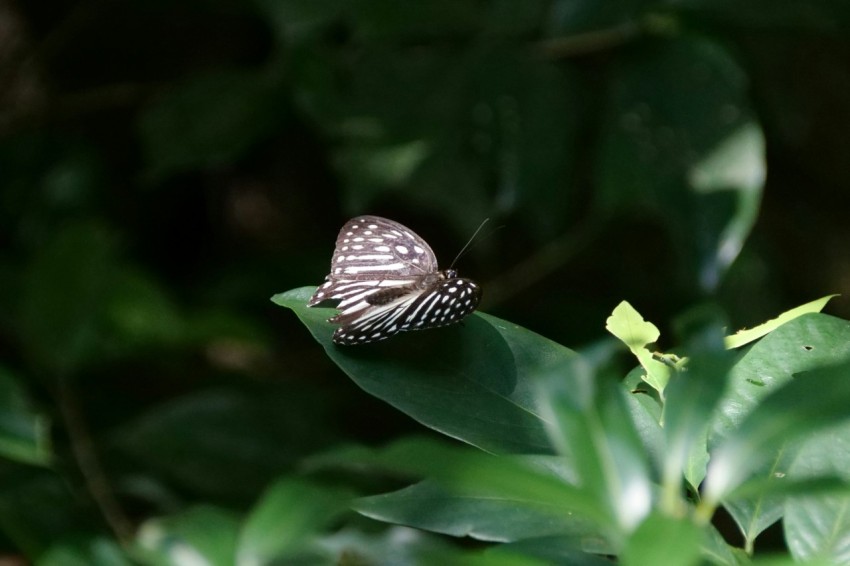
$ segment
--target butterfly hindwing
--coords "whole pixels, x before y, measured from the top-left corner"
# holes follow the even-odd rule
[[[396,301],[379,306],[357,318],[352,322],[337,329],[334,334],[334,342],[345,345],[362,344],[382,340],[402,331],[426,329],[454,324],[473,312],[480,302],[481,294],[480,287],[472,280],[460,278],[444,279],[427,292],[402,296]],[[331,322],[341,322],[338,317],[331,318]]]

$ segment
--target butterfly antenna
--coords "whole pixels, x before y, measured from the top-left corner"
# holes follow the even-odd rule
[[[491,219],[489,218],[485,218],[464,246],[457,255],[451,264],[449,270],[453,268],[455,264],[470,247],[473,242],[478,234],[482,229],[486,223]]]

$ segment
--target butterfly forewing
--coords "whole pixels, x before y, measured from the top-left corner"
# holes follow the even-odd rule
[[[436,257],[428,244],[419,236],[399,223],[377,216],[361,216],[348,221],[342,228],[337,238],[330,271],[324,284],[319,287],[308,304],[312,306],[328,299],[338,299],[355,303],[364,296],[374,293],[381,287],[412,285],[423,275],[435,272],[437,268]],[[341,303],[340,307],[348,306]]]
[[[361,344],[385,339],[401,331],[430,328],[454,323],[471,313],[479,305],[481,288],[471,280],[458,278],[453,270],[437,271],[436,257],[428,244],[414,232],[397,222],[376,216],[360,216],[349,221],[343,226],[337,238],[330,273],[308,302],[309,307],[327,300],[337,300],[340,313],[328,320],[341,326],[334,334],[334,342],[341,344]]]

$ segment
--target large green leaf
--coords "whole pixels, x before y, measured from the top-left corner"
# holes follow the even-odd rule
[[[609,214],[638,209],[655,216],[668,229],[672,243],[678,247],[683,270],[681,279],[708,291],[716,290],[723,274],[737,255],[755,220],[765,175],[763,138],[748,103],[748,91],[743,71],[721,46],[706,40],[689,37],[644,44],[641,48],[626,51],[613,70],[596,169],[599,185],[596,204],[599,212]]]
[[[776,460],[790,442],[811,436],[832,426],[847,422],[850,418],[847,408],[850,404],[850,360],[836,365],[826,366],[796,375],[794,379],[769,395],[746,418],[738,429],[722,441],[712,453],[712,458],[705,484],[705,500],[712,504],[727,497],[734,497],[733,491],[753,476],[754,471],[763,468]],[[774,474],[781,477],[787,474],[786,469]],[[797,320],[804,320],[816,315],[810,315]]]
[[[739,427],[744,418],[771,392],[792,380],[794,375],[815,368],[850,360],[850,322],[826,315],[811,313],[797,318],[779,327],[746,350],[735,364],[730,374],[728,390],[720,404],[720,412],[712,425],[712,440],[713,444]]]
[[[483,517],[477,513],[489,503],[497,507],[502,500],[504,509],[513,504],[514,512],[532,516],[548,515],[569,534],[588,530],[588,524],[595,530],[607,532],[611,528],[609,515],[591,493],[576,484],[567,460],[550,456],[490,455],[466,446],[454,446],[423,439],[412,438],[399,441],[379,450],[352,448],[330,452],[309,460],[312,467],[330,468],[341,467],[370,470],[416,478],[430,478],[426,485],[386,495],[362,499],[355,503],[356,509],[372,517],[388,521],[396,521],[455,535],[468,534],[486,539],[513,540],[524,531],[524,527],[510,522],[500,526],[493,523],[492,517]],[[410,496],[424,496],[430,500],[422,516],[415,516]],[[471,506],[465,509],[458,502],[466,498]],[[463,524],[466,519],[473,519],[473,524]]]
[[[574,540],[582,539],[601,540],[600,531],[579,515],[567,513],[549,501],[520,500],[496,494],[487,489],[451,490],[432,480],[427,480],[391,493],[360,499],[355,505],[355,509],[367,516],[381,520],[454,536],[468,536],[481,540],[505,542],[543,536],[567,536]],[[523,481],[523,477],[516,477],[517,481]]]
[[[325,322],[332,310],[307,308],[305,303],[314,289],[305,287],[277,295],[272,299],[275,303],[292,309],[307,326],[332,360],[364,390],[398,408],[420,422],[445,434],[486,450],[499,453],[548,453],[552,452],[543,421],[537,411],[532,382],[555,374],[566,383],[578,382],[573,366],[576,357],[573,352],[531,332],[501,320],[481,314],[471,316],[458,326],[396,337],[391,341],[357,347],[338,347],[331,342],[333,326]]]
[[[821,559],[833,564],[850,564],[850,488],[841,493],[813,494],[801,497],[792,497],[785,503],[783,525],[787,544],[792,555],[799,560]],[[828,430],[805,442],[790,469],[789,475],[795,478],[815,477],[832,474],[843,477],[850,485],[850,426],[845,425]]]
[[[850,323],[827,315],[813,314],[804,315],[782,325],[745,350],[730,372],[729,384],[713,422],[708,443],[712,449],[725,437],[733,433],[767,395],[793,380],[795,375],[811,369],[850,360]],[[725,506],[739,526],[747,541],[751,544],[757,535],[782,515],[783,498],[769,496],[770,490],[761,490],[759,494],[727,501]],[[753,462],[754,466],[749,469],[750,479],[776,482],[776,478],[787,477],[796,449],[794,443],[782,443],[773,447],[774,451],[770,456]]]

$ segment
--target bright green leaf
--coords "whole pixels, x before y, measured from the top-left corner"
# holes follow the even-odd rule
[[[631,351],[638,359],[641,365],[646,371],[645,381],[662,394],[671,376],[671,370],[664,364],[654,359],[651,352],[645,347],[658,340],[660,333],[655,325],[647,321],[626,301],[622,301],[614,310],[606,321],[606,329],[628,346]]]
[[[648,345],[656,342],[660,336],[658,328],[650,322],[645,321],[641,315],[627,301],[621,301],[606,321],[606,329],[612,334],[618,338],[633,351],[644,348]]]
[[[850,361],[842,364],[824,367],[798,375],[791,381],[764,399],[756,409],[746,417],[739,428],[722,441],[713,453],[705,486],[705,498],[713,503],[719,501],[750,477],[753,470],[768,461],[790,441],[821,431],[825,428],[845,422],[850,418],[846,408],[850,405]],[[812,318],[819,315],[806,315]]]
[[[727,348],[737,348],[747,344],[760,338],[771,332],[780,326],[804,314],[811,313],[818,313],[824,308],[828,301],[838,295],[833,294],[818,299],[792,309],[781,314],[777,317],[750,329],[741,330],[734,334],[725,338],[725,344]]]

